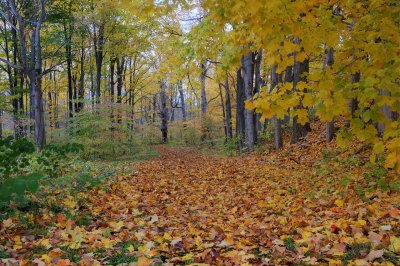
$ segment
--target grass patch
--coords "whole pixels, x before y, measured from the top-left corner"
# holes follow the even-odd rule
[[[130,263],[135,262],[138,260],[137,256],[131,255],[129,255],[125,253],[119,253],[117,254],[112,256],[108,258],[108,263],[111,265],[117,265]]]

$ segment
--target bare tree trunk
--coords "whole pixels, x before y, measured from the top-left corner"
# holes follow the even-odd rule
[[[204,64],[203,62],[201,66],[202,68],[202,72],[200,77],[201,85],[201,112],[203,116],[206,113],[207,109],[207,104],[205,83],[207,72],[207,68],[206,61]]]
[[[69,17],[67,22],[64,18],[64,32],[66,55],[67,67],[68,95],[68,113],[70,118],[73,117],[73,93],[72,66],[72,23],[71,18],[72,20],[71,10],[69,10]]]
[[[296,90],[298,89],[296,87],[299,81],[306,81],[307,79],[304,75],[304,74],[309,72],[309,63],[308,59],[304,60],[303,62],[299,62],[295,60],[293,70],[293,89]],[[306,136],[311,130],[310,125],[308,122],[304,125],[299,124],[297,121],[297,117],[296,115],[293,119],[293,129],[291,141],[292,144],[296,143],[302,138]],[[300,106],[299,106],[294,109],[301,108],[301,106]]]
[[[254,74],[254,95],[259,95],[261,90],[262,83],[261,70],[262,56],[263,52],[260,48],[256,56],[254,64],[255,73]],[[254,113],[255,135],[255,140],[257,143],[257,133],[262,130],[262,124],[260,120],[261,116],[261,113]]]
[[[166,143],[168,140],[168,116],[167,101],[166,88],[166,84],[164,80],[163,79],[160,83],[160,100],[161,104],[160,108],[161,108],[160,112],[161,124],[160,129],[162,133],[162,139],[163,143]]]
[[[122,96],[123,78],[123,73],[125,62],[125,58],[123,57],[121,58],[117,58],[116,62],[117,64],[117,103],[120,104],[122,103]],[[119,107],[117,110],[117,121],[119,124],[122,122],[122,118]]]
[[[76,112],[80,112],[83,109],[84,105],[84,94],[85,76],[85,71],[84,67],[85,53],[84,41],[82,39],[81,48],[80,69],[80,78],[78,96],[78,107],[76,111]]]
[[[117,58],[116,62],[117,64],[117,103],[122,103],[122,96],[123,78],[123,73],[125,62],[125,58],[123,57],[121,58]]]
[[[96,33],[96,27],[94,26],[95,29],[94,38],[95,60],[96,64],[96,103],[98,104],[100,103],[101,91],[102,64],[104,55],[103,56],[104,36],[104,28],[106,27],[102,23],[99,27],[98,33]]]
[[[253,95],[253,79],[252,72],[253,54],[254,53],[250,52],[243,56],[241,62],[242,60],[242,65],[244,90],[245,100],[251,100]],[[254,132],[254,126],[253,122],[254,120],[253,111],[246,108],[244,112],[245,116],[245,126],[246,138],[247,150],[250,152],[254,150],[255,139]]]
[[[244,146],[245,134],[245,123],[244,108],[245,110],[244,104],[245,98],[244,91],[243,87],[244,87],[241,71],[241,69],[240,68],[237,72],[237,76],[236,97],[236,133],[238,140],[238,150],[242,150]]]
[[[182,80],[179,80],[178,83],[178,87],[180,99],[181,105],[182,115],[183,121],[186,121],[187,117],[185,101],[184,97],[183,88]]]
[[[220,82],[219,87],[219,94],[221,102],[221,106],[223,117],[224,127],[225,143],[228,141],[228,135],[226,123],[226,119],[225,106],[223,97],[222,92],[222,85]]]
[[[224,85],[225,91],[225,111],[226,115],[225,118],[226,118],[225,122],[227,135],[230,140],[233,136],[232,129],[232,118],[231,103],[229,86],[228,77],[226,77],[225,82],[225,87]]]

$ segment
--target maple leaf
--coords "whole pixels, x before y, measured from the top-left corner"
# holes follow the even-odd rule
[[[79,249],[80,246],[82,242],[86,242],[85,237],[85,233],[86,231],[78,226],[77,226],[73,229],[72,229],[69,227],[66,228],[66,232],[70,237],[70,245],[69,245],[71,249]]]
[[[2,225],[4,228],[8,228],[12,226],[13,224],[13,222],[11,218],[7,218],[9,219],[3,220]]]

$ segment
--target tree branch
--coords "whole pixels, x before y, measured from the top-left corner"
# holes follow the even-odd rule
[[[23,70],[24,68],[22,66],[16,65],[12,63],[5,59],[1,58],[0,57],[0,61],[5,63],[9,65],[11,67],[19,70]]]

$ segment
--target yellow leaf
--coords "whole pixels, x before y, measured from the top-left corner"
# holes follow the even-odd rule
[[[50,264],[52,259],[46,254],[43,254],[41,257],[41,259],[45,262],[47,263],[45,264]]]
[[[167,241],[171,241],[172,239],[172,237],[169,233],[165,232],[163,236],[163,239]]]
[[[144,257],[140,257],[137,262],[137,266],[147,266],[151,265],[151,259]]]
[[[400,237],[393,236],[390,238],[390,242],[389,249],[390,250],[395,253],[400,253]]]
[[[184,256],[182,258],[183,261],[188,261],[192,259],[193,257],[194,256],[190,253],[189,253]]]
[[[134,249],[133,245],[131,245],[126,249],[130,252],[133,252],[134,250]]]
[[[4,220],[3,223],[2,222],[4,228],[7,228],[12,226],[13,224],[13,222],[11,218]]]
[[[359,219],[354,225],[359,228],[361,228],[366,225],[366,221],[361,219]]]
[[[106,238],[102,238],[104,239],[101,239],[101,241],[103,245],[104,248],[109,249],[113,247],[114,243],[114,241]]]
[[[340,199],[336,199],[338,200],[334,200],[336,201],[334,202],[336,206],[341,207],[344,205],[344,201]]]
[[[287,222],[288,222],[286,217],[282,217],[279,219],[279,223],[283,225],[287,224]]]
[[[70,208],[71,209],[75,208],[77,206],[77,202],[70,199],[65,199],[63,202],[63,203],[65,206]]]

